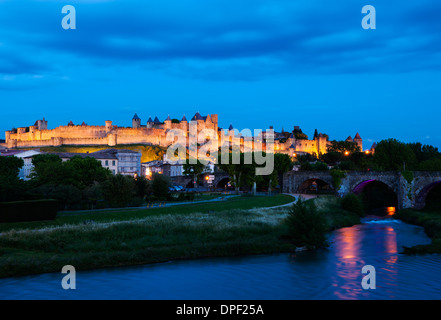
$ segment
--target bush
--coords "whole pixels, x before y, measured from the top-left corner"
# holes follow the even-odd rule
[[[104,198],[108,202],[110,207],[125,207],[136,197],[135,190],[135,185],[133,177],[129,176],[125,176],[120,174],[113,176],[109,176],[107,180],[102,184],[102,190]]]
[[[50,220],[55,220],[57,214],[58,208],[58,202],[55,200],[38,200],[36,201],[28,201],[6,202],[0,203],[0,223],[19,222],[39,221]]]
[[[166,199],[168,195],[169,191],[169,188],[171,184],[170,179],[169,177],[161,174],[155,173],[153,176],[153,180],[151,184],[151,188],[154,196],[159,198],[163,198]]]
[[[325,216],[319,213],[314,203],[310,201],[305,203],[300,197],[295,204],[291,208],[288,217],[286,221],[289,229],[289,236],[297,247],[305,247],[309,249],[312,249],[320,247],[327,246],[326,235],[327,229]]]
[[[363,216],[364,214],[364,207],[361,198],[351,192],[343,197],[341,201],[341,205],[344,210],[358,214],[359,216]]]

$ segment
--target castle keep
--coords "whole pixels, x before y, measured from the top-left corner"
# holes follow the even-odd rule
[[[10,130],[5,132],[5,147],[10,148],[18,148],[41,147],[69,145],[84,145],[88,146],[99,145],[111,146],[136,144],[155,145],[166,147],[170,146],[174,141],[167,141],[167,134],[170,130],[179,129],[187,136],[190,127],[187,119],[184,115],[181,120],[173,119],[168,116],[162,123],[157,117],[148,119],[144,126],[140,118],[136,113],[132,120],[132,127],[118,127],[111,121],[106,121],[104,126],[90,126],[84,123],[76,125],[71,121],[65,126],[60,126],[53,129],[48,129],[48,122],[44,119],[36,121],[34,125]],[[285,153],[293,156],[304,153],[319,155],[327,152],[327,148],[330,143],[327,135],[316,132],[311,140],[301,132],[300,127],[294,127],[293,132],[274,132],[274,152],[279,153]],[[231,124],[227,131],[218,127],[218,114],[202,116],[197,112],[190,121],[197,126],[198,133],[205,129],[209,129],[216,133],[219,146],[235,138],[239,138],[242,151],[248,151],[253,149],[253,143],[258,140],[265,144],[266,132],[262,133],[252,141],[246,141]],[[362,140],[358,133],[352,140],[362,148]]]

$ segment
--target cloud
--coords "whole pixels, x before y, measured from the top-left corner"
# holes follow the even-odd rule
[[[247,0],[235,2],[215,1],[128,1],[73,1],[77,14],[77,30],[63,30],[60,24],[62,16],[60,3],[52,1],[34,3],[26,0],[24,8],[14,1],[0,4],[3,8],[0,18],[1,51],[5,46],[10,52],[6,54],[0,54],[1,72],[7,74],[34,73],[61,67],[52,63],[54,58],[62,63],[67,59],[96,66],[121,64],[135,65],[154,70],[160,69],[178,76],[218,80],[227,79],[252,80],[278,75],[302,73],[320,73],[324,74],[402,72],[441,68],[440,60],[441,44],[439,33],[429,27],[432,23],[439,26],[440,22],[435,12],[441,5],[428,2],[424,8],[412,3],[395,5],[380,3],[377,7],[377,30],[364,31],[360,26],[362,2],[345,0],[331,6],[328,2],[316,0],[304,3],[282,0],[272,2]],[[23,48],[32,54],[23,55]]]

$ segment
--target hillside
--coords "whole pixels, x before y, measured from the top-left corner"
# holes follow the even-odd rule
[[[90,153],[111,148],[116,149],[126,149],[140,152],[142,153],[141,162],[147,162],[155,160],[162,160],[163,155],[166,151],[166,149],[162,147],[158,146],[146,145],[119,145],[112,147],[104,145],[100,146],[71,146],[49,147],[41,147],[40,150],[44,152],[59,152],[82,153]]]

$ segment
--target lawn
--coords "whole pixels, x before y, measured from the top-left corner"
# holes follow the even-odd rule
[[[179,259],[186,259],[217,256],[227,256],[283,252],[293,251],[293,246],[283,238],[287,228],[281,222],[286,216],[288,208],[266,209],[263,208],[285,204],[294,200],[285,194],[269,197],[240,197],[221,202],[212,202],[160,208],[127,210],[123,209],[103,212],[71,213],[59,217],[54,221],[7,224],[0,224],[0,277],[4,277],[51,272],[60,272],[63,265],[72,265],[79,270],[160,262]]]

